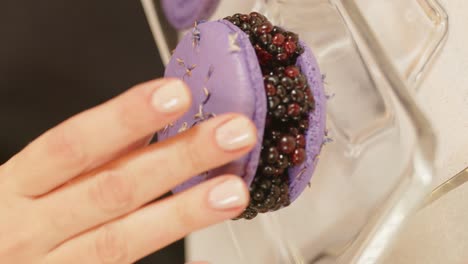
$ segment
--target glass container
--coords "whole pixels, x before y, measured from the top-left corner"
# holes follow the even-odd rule
[[[216,263],[273,263],[378,263],[390,249],[401,225],[419,206],[429,192],[434,171],[433,162],[436,149],[436,140],[429,122],[414,100],[412,94],[442,47],[448,31],[448,16],[435,0],[262,0],[230,1],[224,0],[210,19],[219,19],[237,12],[245,13],[253,10],[263,13],[275,24],[297,33],[312,48],[324,75],[328,97],[327,112],[328,137],[309,187],[295,203],[280,211],[259,216],[252,221],[229,221],[216,227],[216,239],[205,241],[209,248],[220,249],[200,253],[196,257]],[[163,61],[167,63],[178,39],[184,34],[171,28],[165,20],[158,1],[141,0]]]

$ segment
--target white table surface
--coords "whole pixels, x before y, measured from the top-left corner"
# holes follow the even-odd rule
[[[436,186],[468,166],[468,0],[440,0],[449,15],[450,23],[449,36],[444,48],[432,67],[428,75],[423,82],[417,94],[417,98],[432,121],[440,142],[437,160],[437,164],[440,168],[433,185]],[[409,221],[403,229],[395,250],[387,259],[386,263],[409,263],[439,264],[466,263],[468,259],[468,227],[464,224],[468,222],[468,184],[453,192],[417,214]],[[207,256],[214,260],[220,260],[228,258],[223,251],[222,240],[218,232],[220,225],[192,234],[187,241],[187,255],[190,260],[202,260]]]

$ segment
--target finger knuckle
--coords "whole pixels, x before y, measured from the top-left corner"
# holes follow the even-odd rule
[[[190,140],[186,142],[181,146],[179,152],[180,150],[179,156],[181,161],[183,162],[184,168],[186,168],[189,172],[198,171],[202,170],[206,162],[203,155],[202,151],[200,151],[200,146],[196,143],[195,142]]]
[[[47,217],[48,222],[45,223],[50,223],[51,230],[56,232],[53,233],[67,233],[73,226],[78,215],[79,215],[76,209],[77,208],[72,206],[68,206],[66,207],[61,209],[59,214],[55,213],[48,214]]]
[[[133,183],[126,173],[119,171],[105,171],[96,176],[96,181],[91,186],[89,193],[90,193],[91,201],[99,206],[100,209],[112,213],[127,210],[133,204],[134,198],[134,187]]]
[[[128,246],[121,228],[115,224],[102,227],[98,232],[95,242],[95,250],[97,258],[97,263],[107,264],[120,263],[125,263],[128,258]]]
[[[185,204],[181,203],[177,203],[174,207],[177,222],[181,231],[190,229],[194,224],[195,220],[194,216]]]
[[[142,107],[139,104],[142,100],[135,95],[131,96],[130,95],[124,100],[120,101],[116,108],[115,112],[118,126],[120,130],[128,134],[136,133],[134,131],[141,131],[148,122],[145,122],[144,117],[141,113],[137,114],[137,109]]]
[[[65,160],[73,165],[83,165],[88,162],[86,153],[85,152],[83,146],[80,141],[78,130],[74,128],[74,127],[71,121],[65,125],[60,126],[52,130],[45,134],[45,142],[47,155],[51,155],[53,157],[58,157]]]

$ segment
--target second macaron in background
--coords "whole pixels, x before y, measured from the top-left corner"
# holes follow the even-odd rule
[[[189,28],[193,25],[195,21],[200,21],[208,18],[216,9],[219,4],[219,0],[161,0],[161,5],[164,11],[169,22],[176,29],[181,30]]]

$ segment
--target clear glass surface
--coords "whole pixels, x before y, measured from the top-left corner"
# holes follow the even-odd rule
[[[352,0],[365,18],[368,25],[384,50],[392,59],[394,65],[410,87],[417,87],[428,67],[437,54],[446,39],[448,31],[448,18],[443,8],[439,5],[437,1],[429,0],[395,0],[389,1],[377,0]]]
[[[295,203],[289,207],[274,213],[262,215],[251,221],[230,221],[218,230],[225,237],[223,247],[230,259],[221,259],[219,263],[377,263],[389,249],[403,221],[418,207],[429,190],[433,172],[432,164],[435,150],[435,141],[430,124],[413,100],[411,93],[426,72],[428,66],[442,46],[447,32],[447,17],[443,10],[434,0],[274,0],[252,1],[221,1],[221,6],[211,19],[217,19],[233,13],[254,10],[264,13],[274,23],[297,33],[312,49],[318,60],[322,72],[326,77],[326,91],[329,95],[327,120],[329,143],[323,148],[318,166],[308,188]],[[142,0],[163,59],[166,63],[176,42],[168,40],[168,36],[180,36],[184,32],[176,32],[165,26],[162,18],[157,16],[158,3],[151,0]],[[214,247],[218,246],[217,241],[212,241]]]

